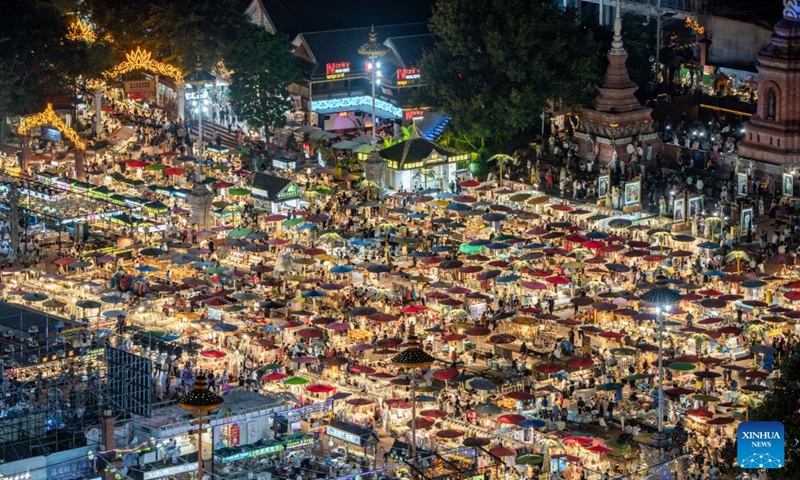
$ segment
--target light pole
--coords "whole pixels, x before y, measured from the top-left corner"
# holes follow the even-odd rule
[[[197,480],[203,480],[203,459],[202,436],[205,430],[203,424],[203,417],[210,412],[217,409],[223,404],[224,400],[221,396],[209,390],[206,377],[202,374],[195,379],[194,389],[190,391],[182,396],[177,400],[178,406],[193,413],[196,419],[193,424],[196,426],[197,440],[197,453],[198,457],[197,476]],[[213,453],[213,441],[212,443],[212,455]]]
[[[643,294],[639,300],[656,305],[659,337],[658,354],[658,409],[657,434],[653,436],[651,445],[659,449],[664,449],[667,443],[663,431],[664,397],[663,380],[664,375],[663,364],[663,340],[664,320],[663,311],[667,310],[680,301],[681,297],[680,293],[667,287],[666,278],[659,275],[656,279],[656,287]]]
[[[205,98],[203,98],[203,93],[205,85],[215,81],[215,77],[211,74],[203,70],[199,55],[198,54],[195,66],[195,70],[184,77],[184,82],[188,84],[192,85],[194,93],[200,102],[200,107],[198,129],[198,150],[197,155],[199,172],[202,172],[202,163],[204,159],[203,152],[203,119]]]
[[[422,368],[431,366],[436,359],[427,353],[420,347],[418,337],[411,331],[407,339],[407,348],[403,351],[392,358],[391,362],[400,368],[411,371],[411,397],[412,415],[411,428],[412,434],[410,458],[411,472],[412,478],[416,477],[417,464],[416,433],[416,385],[415,370]]]
[[[377,149],[376,126],[376,84],[380,83],[380,58],[389,52],[389,48],[378,42],[376,33],[372,25],[369,37],[369,41],[358,48],[358,53],[368,58],[367,68],[371,77],[371,95],[372,133],[372,141],[371,143],[373,151]]]

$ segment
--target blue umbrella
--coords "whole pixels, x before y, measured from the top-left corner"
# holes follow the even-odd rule
[[[740,283],[740,286],[746,288],[758,288],[762,287],[766,285],[766,282],[759,280],[749,280],[744,282]]]
[[[310,298],[323,297],[327,295],[325,291],[319,290],[307,290],[309,291],[304,291],[301,293],[302,297],[306,298]]]
[[[462,223],[458,222],[451,222],[446,224],[446,227],[450,229],[455,229],[464,228],[466,225]]]
[[[138,271],[143,272],[152,272],[159,271],[160,269],[156,267],[150,266],[141,266],[134,268]]]
[[[545,421],[538,419],[525,419],[516,425],[522,428],[530,428],[537,429],[542,427],[546,425]]]
[[[351,245],[358,246],[365,246],[374,243],[374,240],[372,239],[358,238],[360,239],[355,239],[351,241]]]
[[[192,264],[194,268],[204,268],[213,265],[213,261],[199,261]]]
[[[497,243],[493,242],[486,245],[485,244],[486,248],[494,250],[498,250],[503,249],[510,248],[511,245],[506,244],[502,243]]]
[[[386,273],[390,271],[391,271],[391,267],[389,265],[377,264],[372,264],[374,265],[369,265],[366,269],[368,272],[373,273]]]
[[[490,270],[484,272],[479,275],[479,279],[482,280],[488,280],[496,277],[500,275],[501,271],[499,270]]]
[[[468,245],[477,247],[478,246],[485,246],[493,242],[487,239],[477,239],[479,240],[474,240],[468,243]]]
[[[471,207],[467,205],[460,203],[452,203],[447,206],[447,210],[456,211],[466,211],[471,209]]]
[[[697,245],[699,248],[704,249],[717,249],[721,247],[718,243],[709,241],[705,241]]]
[[[496,278],[496,282],[501,283],[506,283],[513,282],[519,280],[520,276],[515,274],[509,274]]]
[[[297,227],[297,230],[303,230],[312,228],[316,226],[316,224],[314,223],[306,223]]]
[[[417,397],[417,401],[420,402],[434,402],[438,399],[436,397],[424,395],[421,395]]]
[[[409,215],[409,218],[416,219],[422,219],[427,217],[429,215],[426,213],[420,212],[418,213],[414,213]]]
[[[493,212],[492,213],[488,213],[483,215],[482,218],[484,221],[491,222],[499,222],[504,220],[508,217],[505,215],[501,213]]]
[[[598,231],[594,231],[587,233],[585,236],[590,239],[604,239],[608,237],[610,235],[606,233]]]
[[[332,273],[340,274],[352,272],[355,268],[351,265],[339,265],[332,267],[329,271]]]
[[[441,246],[435,246],[431,248],[431,251],[435,253],[449,252],[452,251],[456,247],[444,245],[439,245]]]
[[[415,251],[408,255],[414,258],[421,258],[431,256],[431,252],[427,251]]]
[[[677,285],[680,285],[685,283],[685,281],[681,279],[677,278],[670,278],[666,280],[666,283]]]
[[[238,330],[238,326],[226,323],[220,323],[213,326],[212,329],[216,331],[225,332],[233,332]]]
[[[176,333],[173,333],[171,334],[166,335],[160,339],[163,341],[174,341],[179,339],[180,337],[180,335]]]
[[[721,277],[726,275],[725,273],[717,270],[712,270],[704,272],[703,273],[704,276],[715,277]]]
[[[469,382],[470,387],[476,390],[481,390],[488,391],[493,390],[497,388],[496,384],[486,379],[478,377],[474,379]]]
[[[443,192],[438,195],[438,198],[443,199],[450,199],[455,197],[456,196],[454,193],[448,192]]]

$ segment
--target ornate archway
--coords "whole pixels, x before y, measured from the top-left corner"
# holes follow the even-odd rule
[[[87,145],[85,141],[54,112],[52,104],[47,104],[46,109],[40,113],[24,118],[20,124],[18,130],[19,136],[26,136],[31,129],[41,126],[51,126],[56,129],[72,142],[75,148],[74,156],[75,162],[76,177],[82,181],[84,176],[83,167]],[[23,140],[23,163],[22,167],[25,171],[28,166],[28,159],[30,155],[29,146],[27,142]]]
[[[180,69],[172,65],[160,62],[154,59],[152,53],[138,46],[135,50],[126,53],[126,59],[118,64],[112,69],[103,73],[104,77],[109,78],[115,78],[121,75],[137,70],[145,70],[158,75],[173,78],[177,84],[183,83],[183,74]]]

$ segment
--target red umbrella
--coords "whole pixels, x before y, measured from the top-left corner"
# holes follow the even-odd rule
[[[794,281],[786,283],[786,284],[782,287],[787,289],[794,290],[800,289],[800,281]]]
[[[698,324],[705,325],[711,325],[722,322],[724,319],[720,317],[708,317],[697,322]]]
[[[234,184],[229,182],[221,181],[219,181],[214,183],[213,187],[218,190],[221,189],[228,188],[234,186]]]
[[[480,186],[480,182],[476,180],[465,180],[460,182],[459,181],[459,186],[467,188],[472,188]]]
[[[314,338],[321,338],[323,335],[323,331],[317,328],[306,328],[308,329],[303,329],[297,332],[298,337],[309,339]]]
[[[748,371],[745,373],[745,377],[748,378],[765,378],[770,375],[769,374],[769,373],[764,371],[752,370],[753,371]]]
[[[449,414],[445,411],[437,409],[430,409],[428,410],[424,410],[418,413],[420,416],[432,418],[445,418]]]
[[[541,282],[525,281],[526,282],[522,282],[522,286],[529,289],[534,290],[546,290],[547,286]]]
[[[468,336],[485,336],[491,334],[491,330],[486,327],[472,327],[465,330],[464,334]]]
[[[687,395],[691,394],[695,392],[695,390],[682,387],[675,387],[677,388],[673,388],[664,390],[664,393],[671,396],[680,396]]]
[[[150,163],[148,162],[137,160],[129,160],[125,162],[129,167],[134,168],[142,168],[146,167],[150,165]]]
[[[513,343],[516,339],[515,335],[507,334],[497,334],[493,335],[489,338],[489,342],[493,344],[504,344]]]
[[[433,378],[437,380],[444,381],[449,381],[456,377],[460,374],[458,370],[454,368],[447,368],[438,370],[433,373]]]
[[[527,392],[521,391],[513,391],[515,392],[510,392],[505,395],[507,397],[515,400],[526,401],[534,399],[535,395]]]
[[[731,326],[726,326],[719,329],[718,332],[723,334],[727,334],[738,335],[742,332],[742,328]]]
[[[69,265],[69,264],[77,262],[78,260],[77,258],[69,257],[63,257],[65,258],[60,258],[55,260],[53,263],[57,265]]]
[[[586,368],[591,366],[595,363],[591,358],[585,357],[579,357],[575,358],[568,359],[567,365],[573,368],[580,368],[578,369]]]
[[[658,254],[652,254],[650,255],[645,255],[643,258],[644,261],[649,262],[660,262],[668,258],[664,255]]]
[[[800,291],[794,291],[786,292],[784,295],[785,298],[791,300],[795,301],[800,300]]]
[[[349,371],[353,373],[370,374],[371,374],[375,373],[375,369],[371,367],[362,365],[353,365],[349,367]]]
[[[460,437],[464,435],[466,431],[459,429],[444,429],[436,433],[436,436],[442,438],[452,439]]]
[[[611,339],[617,339],[622,338],[625,336],[623,334],[616,332],[610,331],[606,331],[608,332],[603,332],[599,334],[599,336],[604,338]]]
[[[552,374],[557,373],[563,370],[563,366],[559,364],[555,363],[543,363],[542,364],[538,364],[535,368],[537,372],[548,374]]]
[[[699,408],[693,408],[685,410],[687,415],[705,417],[712,417],[713,415],[714,414],[710,411],[705,409]]]
[[[222,351],[216,350],[207,350],[202,352],[201,351],[201,355],[208,358],[215,358],[217,359],[222,358],[226,356],[226,353]]]
[[[723,295],[723,293],[717,290],[709,289],[705,289],[707,290],[702,290],[697,293],[704,296],[717,297]]]
[[[613,449],[600,445],[596,445],[591,447],[586,448],[587,451],[589,451],[597,453],[607,453],[613,451]]]
[[[549,283],[556,285],[565,285],[570,283],[572,281],[568,278],[563,276],[552,276],[554,277],[549,277],[545,280]]]
[[[223,305],[227,305],[231,302],[229,302],[223,298],[217,297],[214,297],[204,300],[204,304],[208,306],[214,307],[225,306]]]
[[[723,425],[732,423],[736,420],[735,419],[731,417],[719,417],[706,421],[706,424],[711,425]]]
[[[504,457],[515,456],[516,452],[509,448],[501,446],[497,446],[490,449],[488,452],[497,457]]]
[[[321,384],[313,384],[306,387],[306,390],[312,393],[328,393],[336,390],[336,387],[331,385]]]
[[[164,170],[163,170],[166,175],[183,175],[186,173],[186,169],[180,168],[171,167]]]
[[[352,399],[348,399],[346,402],[351,405],[356,406],[364,406],[373,404],[375,402],[374,399],[368,398],[356,398]]]
[[[416,313],[420,312],[426,309],[426,307],[422,305],[410,305],[405,307],[400,311],[403,313],[409,314]]]
[[[589,437],[579,436],[571,436],[564,439],[562,443],[566,445],[587,445],[592,443],[593,439]]]
[[[447,342],[458,341],[466,339],[466,335],[460,334],[449,334],[447,335],[443,335],[441,338],[442,341]]]
[[[288,375],[281,373],[272,373],[270,374],[262,375],[261,380],[266,382],[269,381],[279,381],[284,379],[288,377]]]
[[[390,322],[396,320],[395,316],[390,314],[379,312],[377,312],[370,315],[369,318],[374,321],[379,322]]]
[[[434,425],[435,421],[428,418],[423,417],[419,417],[408,421],[407,424],[408,428],[412,428],[412,424],[419,429],[424,429],[429,428]]]
[[[511,425],[515,425],[526,419],[523,415],[515,414],[507,414],[497,417],[498,422]]]
[[[590,241],[585,242],[584,241],[583,246],[590,249],[600,249],[604,247],[605,245],[603,242],[594,240],[590,240]]]
[[[483,267],[475,265],[471,265],[467,266],[463,266],[458,268],[458,271],[462,273],[469,274],[477,273],[483,270]]]
[[[463,440],[462,445],[469,447],[483,447],[487,446],[491,444],[491,440],[487,438],[483,437],[469,437]]]
[[[558,211],[565,212],[570,212],[574,209],[573,208],[567,205],[561,205],[557,204],[555,205],[551,205],[551,209]]]

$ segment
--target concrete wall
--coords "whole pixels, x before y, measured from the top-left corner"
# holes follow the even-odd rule
[[[759,52],[769,41],[773,31],[763,27],[745,22],[725,18],[717,16],[709,16],[705,24],[712,37],[709,53],[709,64],[727,66],[750,66],[750,70],[755,71],[755,61]]]

